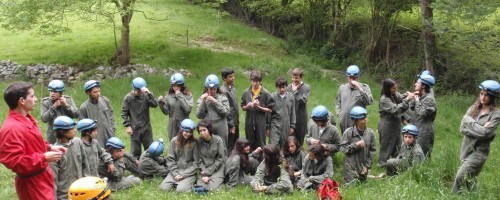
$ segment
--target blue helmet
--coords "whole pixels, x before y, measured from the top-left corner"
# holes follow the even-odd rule
[[[487,81],[483,81],[479,86],[479,87],[481,90],[485,90],[487,93],[496,97],[500,98],[500,85],[497,81],[491,80],[485,80]]]
[[[48,85],[48,90],[51,91],[59,92],[63,92],[64,90],[65,85],[64,85],[63,81],[59,80],[52,80]]]
[[[195,122],[193,120],[189,119],[184,119],[181,123],[181,124],[180,128],[184,131],[188,131],[192,132],[195,128]]]
[[[100,82],[96,80],[91,80],[87,81],[84,85],[84,91],[86,92],[94,87],[100,87]]]
[[[160,156],[163,152],[164,148],[163,139],[161,138],[157,141],[152,142],[148,149],[149,154],[155,157],[158,156]]]
[[[80,120],[77,124],[77,129],[80,133],[81,132],[94,128],[96,125],[96,121],[88,118]]]
[[[356,106],[352,108],[350,112],[350,117],[353,119],[361,119],[366,118],[368,114],[367,115],[367,110],[365,108],[358,106]]]
[[[312,113],[311,118],[315,121],[322,121],[327,119],[329,111],[328,110],[325,106],[321,105],[316,107],[312,110]]]
[[[116,137],[112,137],[108,139],[106,143],[106,148],[113,147],[111,148],[117,149],[121,149],[125,148],[124,144],[123,144],[122,140]]]
[[[146,87],[146,82],[143,78],[139,77],[135,78],[134,78],[132,82],[132,85],[135,90],[140,90],[144,87]]]
[[[420,82],[431,87],[435,85],[435,78],[431,75],[424,75],[426,74],[419,76],[418,80],[422,81]]]
[[[170,84],[172,85],[176,84],[174,85],[183,85],[184,83],[184,76],[180,73],[175,73],[171,76],[170,80]]]
[[[219,88],[219,80],[217,76],[213,74],[211,74],[207,76],[206,79],[205,83],[205,87],[210,88]]]
[[[407,133],[412,135],[416,137],[417,135],[418,137],[418,132],[419,132],[417,127],[416,126],[411,124],[408,124],[403,127],[401,132],[404,134]]]
[[[360,75],[360,70],[358,66],[356,65],[351,65],[347,68],[346,72],[346,76],[350,76],[359,77]]]
[[[422,71],[419,75],[419,76],[426,75],[431,75],[431,72],[429,70],[426,70]]]
[[[53,123],[53,130],[56,130],[61,129],[66,130],[73,129],[76,124],[73,119],[70,118],[66,116],[60,116],[56,118]]]

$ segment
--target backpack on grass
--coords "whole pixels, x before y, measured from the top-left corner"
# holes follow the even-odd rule
[[[339,187],[339,183],[335,181],[330,178],[328,178],[324,180],[319,188],[318,187],[317,194],[318,200],[342,200],[341,194],[340,193],[338,189]]]

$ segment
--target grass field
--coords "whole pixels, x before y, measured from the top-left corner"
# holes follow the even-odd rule
[[[305,82],[310,84],[312,89],[308,104],[309,112],[316,106],[322,104],[334,111],[334,100],[339,84],[346,82],[342,71],[330,71],[322,70],[323,66],[315,65],[308,57],[288,54],[283,48],[284,42],[245,24],[227,17],[217,19],[215,11],[191,5],[182,0],[169,0],[142,7],[154,11],[158,15],[167,17],[168,21],[147,21],[139,15],[134,16],[131,29],[132,61],[136,63],[145,63],[160,68],[189,69],[193,75],[186,78],[186,83],[196,99],[201,95],[204,79],[209,73],[220,74],[220,69],[225,66],[232,66],[237,70],[236,85],[239,96],[250,83],[244,73],[250,69],[260,69],[266,73],[263,84],[270,91],[275,92],[274,81],[276,77],[283,76],[290,80],[289,70],[297,66],[306,67]],[[370,180],[358,186],[340,189],[344,199],[498,199],[500,194],[500,173],[496,168],[500,162],[499,142],[493,141],[489,158],[479,177],[479,186],[477,191],[459,196],[451,195],[451,187],[459,162],[459,153],[462,137],[458,128],[462,116],[475,99],[475,96],[452,96],[437,96],[438,114],[435,122],[436,134],[435,146],[432,159],[428,162],[396,177],[379,180]],[[77,64],[84,65],[105,64],[114,51],[111,29],[77,22],[72,25],[74,32],[55,37],[46,38],[24,33],[12,33],[0,28],[0,45],[0,60],[12,60],[22,64],[45,63]],[[201,197],[191,194],[164,193],[159,189],[160,179],[154,179],[132,189],[113,193],[113,199],[189,199],[193,198],[214,199],[314,199],[314,194],[295,191],[292,195],[278,196],[270,196],[253,193],[249,187],[239,187],[229,191],[223,190]],[[110,99],[114,110],[118,136],[128,145],[130,141],[121,125],[120,110],[122,99],[131,89],[132,76],[128,78],[103,80],[102,94]],[[378,119],[378,102],[382,80],[371,80],[369,74],[363,74],[361,81],[370,84],[375,100],[374,104],[368,107],[369,117],[369,127],[376,131]],[[2,165],[0,169],[0,199],[16,199],[14,184],[14,174]],[[167,117],[163,115],[159,109],[152,109],[151,116],[155,140],[160,137],[167,138]],[[156,75],[145,75],[148,86],[155,96],[163,95],[168,88],[168,77]],[[65,94],[73,97],[78,107],[87,98],[82,89],[84,80],[67,85]],[[335,180],[342,180],[342,164],[343,156],[338,153],[334,161]],[[36,85],[36,94],[39,100],[48,95],[46,83]],[[45,132],[45,126],[40,119],[40,107],[32,112],[39,122],[40,129]],[[0,122],[4,120],[7,110],[6,103],[0,103]],[[411,90],[413,85],[400,85],[400,91]],[[377,174],[383,171],[375,166],[370,173]],[[4,89],[8,82],[1,82],[0,87]],[[343,69],[347,66],[334,66],[333,69]],[[186,44],[186,29],[189,34],[189,40]],[[240,117],[244,125],[244,111]],[[194,109],[190,117],[195,120]]]

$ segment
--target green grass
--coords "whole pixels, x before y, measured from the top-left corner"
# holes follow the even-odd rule
[[[142,7],[150,10],[159,9],[155,12],[159,16],[168,16],[168,21],[147,21],[140,15],[135,15],[132,24],[132,61],[136,63],[145,63],[159,68],[189,69],[194,75],[186,77],[187,86],[193,93],[194,98],[198,98],[202,92],[204,78],[210,73],[219,74],[222,67],[229,66],[236,68],[236,85],[239,96],[250,83],[243,73],[249,69],[258,68],[267,73],[262,84],[270,91],[275,92],[274,81],[277,76],[283,76],[290,80],[289,70],[297,66],[306,67],[305,82],[310,84],[312,89],[308,104],[309,112],[315,106],[322,104],[334,112],[334,101],[339,84],[346,82],[342,71],[324,71],[305,56],[287,54],[283,49],[284,42],[236,20],[226,17],[218,21],[215,16],[215,11],[191,5],[182,0],[172,0]],[[341,192],[345,199],[496,199],[500,193],[500,173],[496,168],[500,161],[498,141],[492,143],[490,156],[479,177],[479,186],[477,191],[460,196],[451,195],[451,187],[459,162],[459,153],[462,137],[458,128],[462,116],[476,97],[468,96],[451,95],[438,97],[438,114],[435,122],[436,130],[436,139],[432,160],[396,177],[379,180],[369,180],[365,183],[355,187],[341,188]],[[106,65],[107,60],[114,52],[112,30],[82,23],[76,21],[73,26],[74,32],[51,38],[41,38],[25,33],[12,33],[0,28],[2,48],[0,50],[0,60],[9,59],[22,64],[45,63],[54,63],[87,65],[98,64]],[[102,80],[102,94],[110,99],[115,113],[115,120],[117,124],[117,136],[123,139],[126,144],[130,144],[130,139],[121,125],[120,110],[122,99],[131,90],[130,85],[132,77],[127,78]],[[192,194],[163,193],[159,188],[160,179],[154,179],[132,189],[113,193],[114,199],[183,199],[200,198]],[[304,194],[295,190],[294,195],[278,196],[267,196],[253,193],[249,187],[238,187],[230,191],[222,190],[201,198],[208,199],[314,199],[314,193]],[[376,131],[379,118],[378,111],[378,101],[380,94],[380,80],[370,80],[369,74],[364,74],[361,81],[370,85],[375,99],[374,104],[368,107],[369,117],[369,127]],[[5,199],[15,199],[14,174],[2,165],[0,169],[0,198]],[[155,140],[160,137],[167,138],[167,117],[163,115],[159,109],[152,109],[151,116]],[[163,95],[169,86],[167,77],[156,75],[144,75],[149,87],[156,97]],[[65,94],[73,97],[78,107],[87,98],[82,90],[84,79],[73,84],[67,84]],[[334,160],[335,180],[342,180],[342,164],[343,156],[339,152]],[[47,96],[46,83],[36,85],[35,90],[40,103],[42,97]],[[45,124],[40,121],[40,106],[32,112],[39,122],[40,129],[45,132]],[[5,103],[0,103],[0,120],[2,124],[8,110]],[[412,84],[400,85],[401,91],[412,89]],[[189,30],[189,46],[185,42],[186,28]],[[375,166],[370,173],[377,174],[383,171]],[[1,82],[0,88],[5,88],[8,82]],[[244,125],[244,114],[242,110],[240,118]],[[192,110],[191,118],[196,119]]]

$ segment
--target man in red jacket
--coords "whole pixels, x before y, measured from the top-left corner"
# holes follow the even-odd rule
[[[32,83],[16,82],[9,85],[4,91],[4,99],[10,109],[7,117],[0,131],[0,162],[16,173],[15,184],[17,194],[20,200],[37,199],[55,199],[54,188],[54,180],[52,172],[48,166],[50,162],[58,162],[66,151],[66,148],[61,146],[53,147],[43,140],[41,132],[33,116],[29,113],[35,107],[37,99],[35,96]]]

